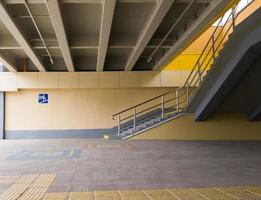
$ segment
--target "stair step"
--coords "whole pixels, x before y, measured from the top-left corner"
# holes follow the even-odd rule
[[[128,135],[141,130],[147,128],[156,124],[162,121],[161,117],[160,117],[153,119],[140,124],[136,125],[136,129],[134,132],[133,127],[133,126],[127,129],[124,129],[122,132],[122,134]]]
[[[141,131],[164,121],[169,118],[177,114],[176,109],[168,109],[168,113],[167,111],[166,114],[164,118],[161,117],[161,115],[157,115],[150,117],[143,121],[136,124],[136,130],[134,130],[133,124],[129,124],[129,125],[121,129],[120,138],[125,137],[131,135],[132,135],[137,132]]]
[[[150,121],[159,121],[160,119],[161,118],[157,116],[155,117],[154,115],[153,117],[149,118],[146,120],[141,122],[137,122],[136,126],[138,126],[138,125],[146,123]],[[122,127],[122,131],[124,131],[130,128],[133,128],[133,124],[131,124],[127,126],[123,128]]]

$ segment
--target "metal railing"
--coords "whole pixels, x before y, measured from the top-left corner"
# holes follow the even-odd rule
[[[119,137],[124,127],[132,127],[135,132],[140,119],[141,122],[140,116],[148,114],[151,114],[152,111],[159,111],[155,113],[163,119],[170,114],[174,114],[182,112],[187,103],[192,95],[194,90],[200,85],[206,75],[207,71],[211,68],[214,62],[216,57],[224,44],[225,40],[227,40],[230,33],[232,33],[236,25],[236,19],[247,6],[239,12],[236,12],[239,3],[233,6],[228,17],[226,14],[227,19],[223,23],[225,14],[220,18],[217,25],[206,44],[204,48],[183,85],[173,91],[168,92],[155,97],[126,109],[112,115],[113,120],[117,119],[117,132]],[[249,3],[250,5],[254,0]]]
[[[133,120],[132,126],[134,131],[136,130],[137,122],[140,116],[144,115],[145,114],[151,114],[149,113],[156,110],[159,111],[154,114],[159,116],[163,119],[169,114],[173,113],[173,112],[177,113],[182,111],[183,107],[183,105],[189,100],[186,98],[188,95],[188,89],[187,87],[184,91],[184,88],[178,88],[173,92],[168,92],[160,95],[148,100],[121,111],[112,115],[112,118],[118,120],[117,125],[118,130],[117,131],[119,136],[121,132],[122,124],[130,120]],[[128,127],[131,125],[127,124],[125,125]]]

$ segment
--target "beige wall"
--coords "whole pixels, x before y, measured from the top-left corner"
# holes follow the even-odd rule
[[[183,70],[185,71],[159,72],[155,71],[147,72],[149,71],[139,72],[22,72],[14,73],[6,72],[0,73],[0,91],[16,91],[20,89],[76,89],[83,88],[81,89],[94,88],[94,89],[101,88],[137,88],[174,87],[178,87],[184,84],[186,78],[189,71]]]
[[[111,118],[112,114],[133,105],[171,90],[170,88],[154,88],[146,89],[69,89],[59,90],[53,89],[22,90],[18,92],[6,92],[6,118],[5,125],[7,131],[18,130],[52,130],[75,129],[102,129],[111,128],[117,124]],[[206,122],[195,122],[192,115],[184,115],[178,118],[134,137],[132,139],[194,140],[261,140],[261,122],[248,122],[246,115],[217,115]],[[37,94],[45,92],[49,94],[49,104],[37,104]]]
[[[147,131],[130,139],[136,139],[177,140],[261,140],[261,122],[248,122],[246,115],[232,114],[220,114],[215,116],[209,120],[205,122],[195,122],[192,115],[184,115],[177,118],[153,129]]]
[[[21,90],[18,92],[6,92],[6,116],[5,126],[6,130],[41,130],[64,129],[87,129],[110,128],[114,126],[117,123],[111,119],[111,115],[121,110],[171,90],[170,88],[150,88],[146,89],[69,89],[59,90],[53,89]],[[37,97],[38,93],[45,93],[45,92],[49,94],[49,104],[37,104]]]

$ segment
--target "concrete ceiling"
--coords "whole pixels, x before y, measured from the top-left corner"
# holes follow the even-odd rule
[[[205,23],[210,20],[208,15],[204,16],[209,7],[213,15],[219,12],[231,1],[225,0],[58,0],[2,0],[0,3],[0,58],[4,61],[6,69],[10,71],[92,71],[151,70],[156,69],[157,62],[161,62],[167,52],[178,42],[187,31],[191,31],[195,23],[200,23],[200,20]]]

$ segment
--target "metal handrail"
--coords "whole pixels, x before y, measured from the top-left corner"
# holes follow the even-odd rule
[[[161,103],[157,103],[159,104],[154,105],[143,110],[135,113],[137,114],[135,115],[139,115],[154,108],[162,105]],[[165,101],[164,100],[164,104],[168,103],[177,99],[175,98],[177,97],[169,99]],[[124,121],[134,116],[133,114],[131,115],[129,115],[129,116],[122,119],[120,120],[123,121]],[[178,97],[181,97],[183,96],[187,93],[184,92],[183,94]],[[136,107],[132,107],[132,110],[134,108],[138,108]],[[167,93],[165,94],[170,94],[171,92]],[[176,104],[172,106],[172,107],[176,106]],[[185,102],[181,102],[179,103],[183,103]],[[127,109],[130,110],[131,110],[131,109]],[[160,97],[162,97],[161,95]]]
[[[200,59],[202,58],[203,54],[205,57],[202,63],[203,64],[213,48],[214,50],[212,55],[214,55],[215,49],[214,47],[215,43],[220,35],[219,33],[218,36],[215,41],[215,37],[214,39],[216,31],[219,29],[219,26],[224,17],[224,15],[220,20],[218,24],[213,32],[210,37],[205,47],[195,64],[193,68],[185,82],[183,86],[190,85],[192,81],[193,82],[194,78],[188,85],[188,82],[190,78],[198,65],[199,69],[200,68],[199,65]],[[224,30],[225,25],[230,21],[230,18],[231,16],[235,21],[236,18],[232,17],[233,15],[234,15],[234,11],[233,11],[237,6],[239,4],[235,4],[237,5],[233,8],[232,7],[232,12],[229,14],[228,19],[222,27],[220,33]],[[204,53],[207,48],[212,41],[212,49],[211,48],[209,50],[207,54],[204,54]],[[229,30],[231,27],[228,29]],[[226,37],[226,34],[225,35]]]
[[[192,73],[196,68],[198,64],[198,60],[199,62],[200,60],[201,59],[203,55],[205,55],[204,53],[206,50],[211,41],[212,39],[213,41],[213,37],[216,32],[218,29],[218,28],[224,17],[223,15],[222,17],[219,21],[217,25],[217,29],[216,27],[208,41],[207,42],[207,43],[203,49],[202,52],[197,61],[193,67],[190,74],[189,75],[183,86],[183,88],[186,84],[189,78],[191,77]],[[209,53],[208,51],[207,55]],[[211,50],[210,48],[209,51]]]
[[[197,61],[191,71],[183,86],[184,87],[186,87],[188,84],[190,88],[195,78],[199,73],[195,73],[196,68],[198,67],[200,69],[199,63],[202,56],[206,56],[201,64],[201,66],[203,65],[210,54],[211,52],[211,47],[205,55],[204,53],[211,42],[211,40],[214,41],[212,45],[212,50],[213,48],[212,54],[213,56],[209,59],[203,70],[200,70],[200,75],[202,75],[206,70],[211,61],[211,58],[214,60],[215,54],[219,49],[219,48],[223,43],[224,40],[233,26],[234,29],[235,25],[235,22],[237,18],[246,8],[252,4],[255,0],[250,1],[252,2],[248,2],[248,3],[242,10],[237,13],[235,13],[238,7],[238,3],[232,8],[232,12],[229,15],[226,21],[222,26],[217,36],[215,41],[215,34],[216,32],[219,28],[220,23],[223,21],[225,15],[223,15],[221,19],[219,21],[216,27],[203,50]],[[232,19],[232,22],[227,29],[224,35],[220,41],[217,47],[213,46],[217,43],[215,43],[220,36],[222,32],[225,28],[226,26]],[[200,81],[201,77],[199,77],[199,78],[195,83],[193,86],[197,85],[198,81]],[[193,78],[190,82],[189,80],[193,74]]]
[[[171,92],[168,92],[164,93],[160,95],[145,101],[135,105],[131,107],[126,109],[114,114],[113,116],[112,114],[112,118],[113,118],[118,115],[133,109],[134,108],[136,108],[142,105],[157,99],[170,93]]]
[[[219,49],[224,42],[225,38],[229,35],[229,32],[234,30],[237,17],[251,4],[256,0],[252,0],[247,6],[237,13],[235,13],[239,3],[233,6],[232,10],[227,19],[220,30],[220,25],[224,18],[225,13],[221,18],[206,44],[203,49],[200,55],[183,85],[173,91],[167,92],[155,97],[148,100],[142,102],[131,107],[116,113],[112,115],[113,121],[117,115],[118,122],[118,136],[120,136],[121,128],[121,123],[129,119],[133,118],[133,129],[136,130],[136,126],[137,116],[138,116],[157,107],[161,107],[161,117],[164,118],[166,113],[165,112],[165,107],[167,103],[173,102],[174,100],[175,104],[168,107],[168,108],[172,108],[177,110],[174,112],[179,112],[184,109],[181,107],[188,102],[191,95],[193,91],[192,89],[196,87],[198,83],[200,84],[202,80],[202,76],[210,65],[212,60],[214,64],[214,61],[216,54],[220,49]],[[137,112],[137,108],[141,106],[149,103],[156,100],[161,100],[161,103],[157,102],[156,104],[149,107],[143,109]],[[122,114],[129,111],[133,111],[133,113],[128,115],[121,119]],[[176,96],[166,99],[168,95],[170,95],[173,94]],[[224,34],[221,34],[225,27],[227,29]],[[220,31],[215,37],[215,35],[218,30]],[[226,27],[229,22],[232,23],[227,27]],[[205,56],[202,61],[203,56]]]
[[[118,135],[120,135],[121,127],[121,122],[125,121],[131,118],[133,118],[133,127],[135,131],[136,129],[136,122],[137,116],[138,116],[154,108],[161,106],[161,115],[163,119],[165,114],[165,110],[164,105],[172,101],[176,101],[176,104],[175,104],[170,107],[176,108],[177,111],[181,110],[179,106],[185,102],[183,101],[179,101],[180,98],[184,96],[187,96],[188,92],[182,91],[184,92],[180,93],[178,91],[183,88],[179,88],[175,90],[176,94],[177,95],[173,98],[172,98],[165,100],[164,97],[170,94],[173,94],[173,92],[168,92],[153,98],[138,104],[127,109],[121,111],[111,116],[114,120],[116,115],[118,118]],[[140,106],[153,101],[157,99],[161,99],[161,103],[157,103],[157,104],[144,109],[138,112],[137,113],[137,108]],[[121,114],[128,112],[126,111],[130,111],[133,110],[133,114],[128,115],[127,117],[121,118]]]

